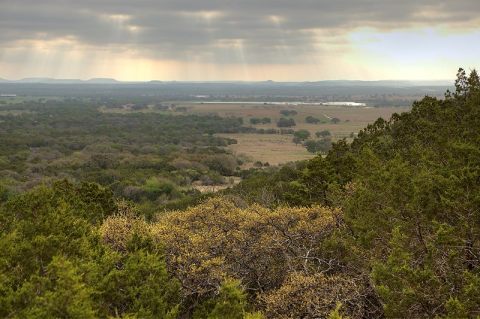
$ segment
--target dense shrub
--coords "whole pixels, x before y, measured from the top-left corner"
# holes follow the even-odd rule
[[[281,128],[284,127],[292,127],[296,125],[295,121],[292,119],[281,118],[277,123],[277,126]]]

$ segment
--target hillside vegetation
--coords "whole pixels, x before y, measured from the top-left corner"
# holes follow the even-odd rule
[[[327,156],[277,168],[243,172],[245,180],[235,187],[201,203],[179,211],[158,212],[147,221],[134,204],[121,199],[118,190],[85,181],[78,174],[76,182],[58,181],[13,195],[8,191],[0,192],[0,317],[13,318],[349,318],[472,318],[480,316],[480,81],[475,70],[468,76],[461,69],[457,76],[455,92],[447,92],[444,99],[427,97],[414,103],[411,112],[393,115],[389,120],[380,119],[367,127],[349,144],[344,140],[335,143]],[[213,136],[203,135],[201,143],[212,143]],[[14,160],[3,165],[15,165]]]
[[[3,111],[24,112],[17,115],[10,114],[0,115],[0,188],[12,194],[28,190],[38,185],[61,179],[66,179],[77,182],[94,182],[111,189],[117,197],[122,197],[140,204],[144,211],[152,212],[162,206],[189,200],[199,195],[191,186],[195,183],[205,185],[226,183],[225,176],[233,176],[238,165],[237,158],[223,148],[236,140],[214,136],[215,133],[226,133],[237,132],[243,123],[237,119],[206,115],[202,116],[196,115],[175,116],[153,113],[112,114],[100,112],[96,103],[83,100],[67,99],[68,100],[30,101],[2,107]]]

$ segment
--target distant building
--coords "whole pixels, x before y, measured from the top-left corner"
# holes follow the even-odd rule
[[[321,104],[325,106],[345,106],[358,107],[362,107],[367,106],[366,103],[348,102],[325,102]]]
[[[9,97],[10,98],[17,97],[17,95],[15,94],[0,94],[0,97]]]

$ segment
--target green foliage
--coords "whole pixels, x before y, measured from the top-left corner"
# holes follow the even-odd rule
[[[338,206],[344,211],[349,231],[339,236],[349,244],[352,268],[369,272],[376,291],[372,304],[382,304],[385,317],[447,317],[452,318],[475,317],[480,311],[478,280],[480,273],[480,224],[478,218],[480,203],[480,150],[480,80],[475,70],[468,76],[464,70],[459,70],[455,93],[447,92],[445,100],[428,97],[414,103],[411,112],[393,115],[389,120],[380,119],[363,129],[350,145],[344,140],[334,143],[325,158],[318,157],[291,170],[287,178],[282,177],[279,170],[262,179],[259,173],[253,174],[237,187],[241,196],[246,184],[259,193],[266,189],[274,189],[276,201],[295,205],[309,205],[317,203]],[[250,191],[244,198],[254,198]]]
[[[298,130],[300,131],[295,131],[294,136],[302,141],[308,139],[310,136],[310,132],[307,130]]]
[[[0,203],[4,202],[9,198],[10,194],[10,192],[7,187],[2,184],[0,184]]]
[[[121,258],[116,260],[109,271],[103,275],[98,284],[97,289],[101,303],[100,307],[105,313],[105,315],[135,315],[141,318],[174,318],[178,312],[179,292],[178,283],[170,278],[167,272],[165,264],[160,255],[141,250],[136,250]]]
[[[342,316],[340,311],[342,306],[342,304],[338,302],[334,310],[329,314],[327,319],[348,319],[348,317],[346,317]]]
[[[250,119],[250,123],[254,125],[261,124],[267,124],[271,123],[271,118],[265,117],[263,118],[252,118]]]
[[[332,141],[328,138],[323,138],[325,139],[315,140],[309,140],[305,141],[304,145],[309,152],[312,153],[321,153],[323,154],[328,153],[332,146]]]
[[[215,132],[228,130],[228,122],[238,128],[240,121],[232,119],[222,123],[216,118],[185,117],[193,135],[183,136],[174,127],[179,121],[160,116],[128,115],[102,115],[93,107],[66,109],[64,105],[23,105],[30,111],[39,112],[4,120],[7,129],[0,132],[4,146],[0,151],[0,167],[24,175],[25,181],[33,174],[49,177],[64,175],[87,181],[98,179],[111,184],[113,191],[93,183],[57,182],[15,195],[12,190],[24,182],[14,174],[8,174],[0,185],[0,317],[13,318],[177,318],[262,318],[262,314],[248,311],[262,309],[267,317],[280,318],[406,318],[473,318],[480,313],[480,129],[480,78],[474,70],[469,76],[460,68],[454,93],[447,92],[444,100],[426,97],[413,105],[411,112],[393,115],[389,120],[380,119],[360,132],[350,145],[345,139],[332,144],[326,156],[281,167],[264,167],[241,172],[245,180],[234,188],[224,192],[229,198],[215,198],[185,211],[156,215],[153,222],[147,222],[131,204],[116,201],[114,196],[124,192],[153,211],[168,204],[184,207],[200,203],[182,190],[193,180],[212,181],[235,171],[238,163],[235,158],[217,146],[228,141],[211,136]],[[171,129],[167,146],[160,145],[164,138],[161,131]],[[58,158],[72,155],[71,162],[64,166]],[[38,136],[24,134],[39,124]],[[97,136],[103,136],[108,143],[96,143]],[[326,132],[316,136],[329,140]],[[89,128],[81,121],[91,120]],[[138,141],[142,147],[131,148]],[[112,128],[104,123],[119,125]]]
[[[307,164],[304,162],[294,164],[285,165],[280,168],[271,167],[267,169],[259,170],[252,170],[243,172],[244,180],[237,186],[230,190],[226,190],[225,193],[239,196],[250,203],[259,203],[265,206],[270,207],[279,205],[288,202],[288,195],[294,191],[292,183],[302,174],[302,168]]]
[[[55,183],[52,188],[42,187],[11,198],[0,209],[0,223],[2,230],[0,234],[0,316],[20,318],[104,318],[121,314],[134,314],[146,318],[153,318],[174,316],[178,308],[178,285],[167,273],[165,263],[159,249],[149,240],[134,234],[127,243],[128,249],[123,255],[113,252],[108,247],[101,243],[97,228],[103,219],[116,213],[120,209],[114,201],[111,192],[93,184],[73,185],[67,182]]]
[[[469,316],[463,304],[456,298],[450,298],[446,303],[446,307],[447,315],[444,317],[449,319],[458,318],[468,318]]]
[[[319,131],[314,134],[318,137],[317,138],[323,137],[327,137],[331,136],[331,132],[327,130],[322,130],[324,131]]]
[[[0,114],[1,129],[0,170],[4,173],[0,178],[0,201],[19,189],[30,189],[42,183],[51,183],[63,177],[71,181],[94,182],[110,188],[117,197],[125,197],[136,202],[144,204],[148,202],[163,205],[194,196],[191,192],[193,182],[200,181],[201,176],[232,175],[236,168],[236,158],[222,148],[236,141],[215,136],[216,133],[233,133],[242,131],[241,119],[190,115],[174,116],[154,112],[150,113],[137,112],[123,114],[119,113],[103,112],[105,106],[92,100],[82,99],[37,102],[31,101],[5,107],[22,113],[17,116]],[[151,176],[170,181],[174,190],[167,192],[145,191],[144,184]],[[184,169],[183,163],[188,163],[188,170]],[[136,103],[142,107],[146,107],[146,103]]]
[[[280,128],[288,127],[292,127],[296,125],[294,119],[292,119],[280,118],[278,122],[277,121],[277,126]]]
[[[17,316],[29,318],[87,318],[97,318],[94,303],[91,297],[91,289],[84,284],[82,278],[79,274],[79,271],[67,258],[55,256],[47,267],[44,276],[33,275],[29,284],[24,284],[18,293],[20,299],[25,299],[30,300],[24,309],[19,309]]]
[[[289,117],[290,116],[294,116],[298,114],[298,112],[294,110],[281,110],[280,113],[281,115]]]
[[[242,319],[246,317],[247,296],[241,287],[239,281],[235,280],[227,279],[220,287],[219,291],[217,296],[205,302],[199,307],[196,310],[193,315],[194,319],[198,318],[219,319],[227,318],[236,319]]]
[[[305,122],[311,124],[318,124],[322,121],[321,120],[312,116],[308,116],[305,118]]]
[[[377,285],[377,290],[385,306],[385,315],[390,318],[407,317],[415,317],[422,314],[431,317],[437,315],[433,311],[442,305],[441,296],[448,292],[443,290],[441,284],[435,276],[434,271],[428,264],[418,267],[412,265],[413,257],[409,251],[404,248],[406,244],[407,237],[403,235],[399,228],[396,228],[391,243],[391,252],[386,262],[377,264],[373,269],[372,276]],[[421,314],[415,305],[422,305]]]

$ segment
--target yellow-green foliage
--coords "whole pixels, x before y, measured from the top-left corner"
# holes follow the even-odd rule
[[[135,214],[133,208],[123,201],[118,204],[118,214],[108,217],[103,223],[100,228],[100,234],[103,242],[115,250],[122,253],[126,252],[127,246],[132,240],[134,236],[146,237],[150,237],[150,226],[144,219]]]
[[[340,311],[342,307],[342,304],[338,302],[335,309],[328,315],[328,319],[348,319],[348,317],[345,317],[341,315]]]
[[[288,319],[301,318],[309,319],[320,318],[325,318],[331,315],[334,318],[342,318],[338,306],[339,302],[349,306],[344,310],[353,318],[364,318],[365,314],[362,308],[362,296],[365,290],[360,279],[342,275],[333,275],[329,276],[318,273],[312,275],[308,275],[297,273],[290,275],[282,286],[278,289],[270,293],[264,294],[261,298],[265,305],[265,313],[268,318]]]
[[[280,287],[288,274],[294,272],[326,271],[334,268],[337,263],[321,250],[322,240],[326,239],[337,229],[343,225],[339,211],[316,206],[309,208],[293,208],[283,207],[271,210],[256,205],[245,208],[239,208],[232,202],[223,198],[216,198],[183,212],[175,212],[163,217],[152,226],[154,237],[164,245],[168,269],[180,280],[184,295],[189,298],[196,298],[214,294],[226,277],[239,278],[247,288],[259,291],[266,291]]]

